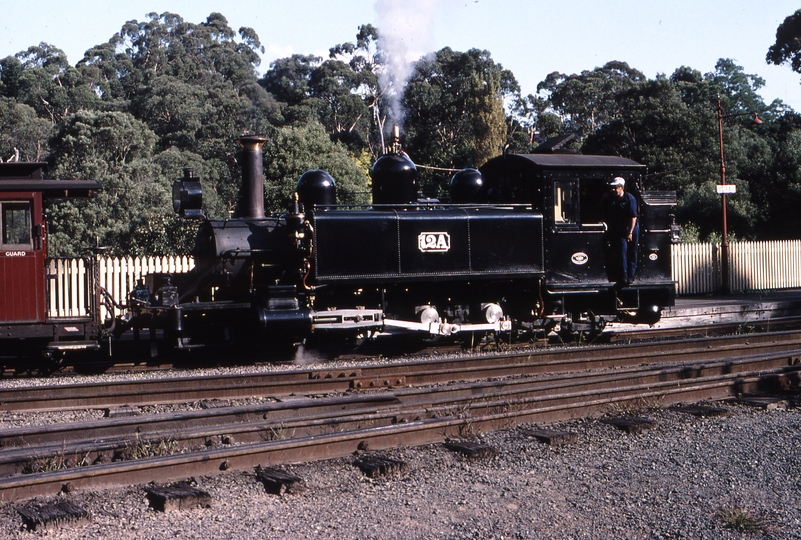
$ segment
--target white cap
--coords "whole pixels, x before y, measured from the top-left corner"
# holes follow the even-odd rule
[[[609,185],[613,187],[621,186],[625,186],[625,179],[621,177],[615,177],[610,183]]]

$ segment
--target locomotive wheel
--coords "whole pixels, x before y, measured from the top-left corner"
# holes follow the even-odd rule
[[[576,340],[576,333],[574,332],[573,323],[572,319],[564,318],[560,323],[560,328],[557,334],[562,342],[568,343],[572,342]]]
[[[479,341],[479,350],[490,352],[503,352],[509,350],[512,345],[503,340],[503,338],[494,332],[487,332]]]
[[[368,331],[366,332],[361,332],[356,335],[352,338],[353,345],[355,349],[359,349],[367,342],[371,340],[374,336],[374,331]]]

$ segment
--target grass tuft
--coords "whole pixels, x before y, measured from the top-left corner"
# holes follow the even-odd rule
[[[762,529],[763,525],[760,519],[756,517],[746,509],[738,507],[732,508],[722,508],[718,510],[717,515],[725,528],[732,529],[742,532],[754,532]]]

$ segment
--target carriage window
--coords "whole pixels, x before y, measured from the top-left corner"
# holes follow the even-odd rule
[[[0,235],[2,240],[2,244],[13,246],[31,246],[31,211],[29,203],[9,203],[0,204],[0,212],[2,215],[0,221]]]
[[[575,224],[577,217],[576,213],[577,205],[577,192],[575,180],[556,180],[554,183],[554,224]]]

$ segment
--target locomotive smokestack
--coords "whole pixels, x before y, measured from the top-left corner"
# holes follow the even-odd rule
[[[267,139],[260,136],[246,136],[236,140],[242,147],[238,160],[242,169],[242,186],[240,194],[239,217],[248,218],[264,218],[263,163],[263,147]]]

